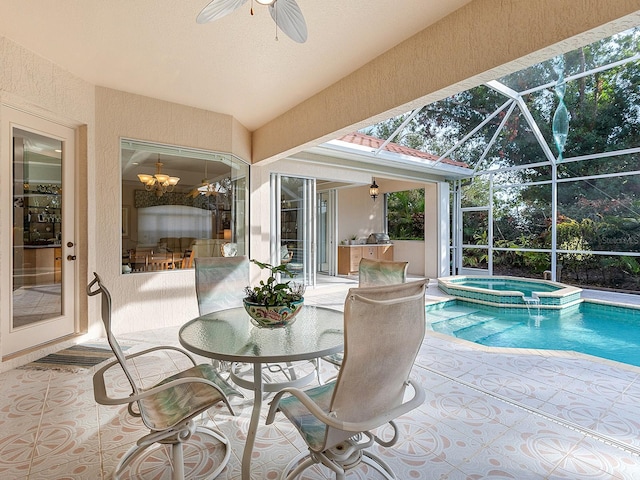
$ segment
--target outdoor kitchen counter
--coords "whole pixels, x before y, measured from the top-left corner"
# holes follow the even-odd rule
[[[385,244],[343,245],[338,246],[338,274],[342,275],[357,274],[360,259],[364,258],[391,261],[393,260],[393,245],[389,243]]]

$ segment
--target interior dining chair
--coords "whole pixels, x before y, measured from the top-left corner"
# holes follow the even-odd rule
[[[140,418],[150,433],[141,438],[123,455],[116,468],[113,478],[118,480],[127,467],[144,453],[155,444],[169,445],[173,480],[185,479],[185,470],[183,444],[189,441],[194,433],[209,437],[224,450],[217,455],[218,463],[214,457],[208,463],[212,466],[204,478],[213,479],[224,469],[229,460],[231,449],[227,437],[221,432],[204,424],[195,425],[194,418],[222,401],[233,415],[228,397],[242,395],[221,377],[211,365],[197,363],[188,352],[174,346],[158,346],[125,356],[112,331],[111,324],[111,296],[98,274],[94,272],[94,278],[87,287],[88,296],[101,295],[101,314],[108,342],[116,358],[98,370],[93,377],[94,395],[96,402],[102,405],[126,405],[130,415]],[[158,351],[178,352],[188,358],[192,367],[165,378],[150,388],[144,388],[131,367],[136,358]],[[107,388],[107,378],[113,379],[113,373],[124,373],[132,391],[125,395],[114,396]],[[121,367],[121,371],[110,371],[116,365]]]
[[[286,245],[282,245],[280,249],[281,263],[282,264],[287,264],[291,262],[293,258],[294,252],[293,250],[289,250],[288,246]]]
[[[247,256],[237,256],[233,257],[195,257],[195,283],[199,312],[201,316],[220,310],[243,306],[243,299],[246,295],[244,289],[249,283],[249,261]],[[270,363],[263,365],[263,377],[266,383],[273,381],[273,376],[282,375],[289,380],[300,376],[299,368],[309,362],[303,361],[284,364]],[[253,381],[252,365],[239,364],[235,363],[230,365],[224,362],[213,361],[222,372],[233,368],[234,375],[238,382],[243,378],[252,379],[242,383],[246,386]],[[318,362],[311,362],[318,376]]]
[[[195,251],[190,249],[186,249],[183,255],[181,266],[182,269],[189,269],[193,267],[194,258],[195,254]]]
[[[372,259],[362,258],[359,263],[359,287],[364,287],[390,285],[402,283],[406,282],[407,276],[408,262],[402,261],[384,261]],[[323,360],[337,367],[341,366],[343,358],[343,352],[339,352],[334,354],[322,357]],[[319,382],[323,383],[322,377],[319,377]]]
[[[151,256],[147,257],[146,271],[157,271],[168,270],[174,268],[174,261],[171,254],[163,254],[160,256]]]
[[[343,480],[348,471],[358,467],[363,461],[380,472],[388,479],[397,478],[388,464],[366,449],[377,443],[384,447],[393,446],[399,438],[399,431],[394,419],[421,405],[426,397],[421,386],[409,377],[425,333],[425,311],[424,294],[427,280],[396,285],[350,289],[345,301],[344,318],[344,360],[336,380],[305,391],[295,388],[285,388],[274,397],[267,418],[267,424],[273,423],[277,412],[282,412],[295,426],[308,446],[308,451],[293,459],[286,467],[281,478],[293,479],[315,464],[322,464],[334,472],[336,480]],[[389,424],[375,434],[370,431],[385,425]],[[408,385],[413,393],[405,397]],[[371,327],[375,317],[375,328]]]

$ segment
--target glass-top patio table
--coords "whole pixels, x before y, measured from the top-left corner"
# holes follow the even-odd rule
[[[253,364],[253,382],[247,382],[233,375],[231,378],[241,386],[253,390],[254,396],[251,418],[242,460],[242,480],[250,480],[250,464],[262,403],[262,399],[264,391],[276,391],[286,386],[301,386],[313,380],[313,375],[278,383],[265,383],[262,376],[262,365],[266,363],[282,363],[316,359],[323,356],[337,353],[343,350],[343,312],[315,306],[305,305],[291,325],[275,329],[255,327],[243,307],[214,312],[197,318],[185,324],[179,331],[179,340],[182,346],[191,352],[207,357],[223,361],[249,363]]]

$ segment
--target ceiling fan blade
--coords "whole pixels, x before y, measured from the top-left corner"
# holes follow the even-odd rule
[[[279,28],[294,41],[300,43],[304,43],[307,39],[307,28],[305,20],[301,10],[295,0],[276,0],[273,4],[269,5],[269,12]]]
[[[196,22],[200,24],[206,23],[223,17],[241,7],[248,0],[212,0],[208,5],[204,7],[197,17]]]

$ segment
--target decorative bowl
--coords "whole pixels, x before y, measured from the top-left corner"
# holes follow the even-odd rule
[[[293,302],[290,309],[287,305],[273,306],[268,306],[252,303],[244,299],[243,301],[244,307],[251,318],[252,323],[258,327],[269,328],[277,328],[284,327],[293,323],[297,315],[303,306],[304,298]]]

